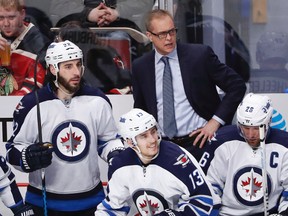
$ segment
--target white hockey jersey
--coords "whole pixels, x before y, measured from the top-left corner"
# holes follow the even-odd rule
[[[82,86],[71,99],[70,103],[66,104],[56,97],[48,85],[38,91],[40,103],[41,121],[41,128],[44,142],[52,143],[54,148],[52,164],[45,169],[46,177],[47,202],[48,208],[60,211],[78,211],[94,207],[105,198],[100,177],[100,173],[98,165],[98,153],[105,161],[109,151],[117,147],[123,147],[122,142],[117,138],[117,130],[113,116],[110,101],[100,90],[91,88],[87,86]],[[20,161],[21,151],[27,146],[38,142],[37,109],[35,95],[33,92],[23,97],[14,112],[14,132],[6,146],[8,151],[7,155],[10,163],[16,168],[21,171]],[[38,206],[42,206],[41,179],[41,170],[37,170],[29,174],[29,185],[27,189],[26,201]]]
[[[237,125],[224,127],[218,130],[215,140],[210,144],[217,147],[214,153],[214,157],[211,162],[207,175],[208,179],[221,197],[222,201],[222,206],[220,210],[220,215],[263,215],[264,208],[263,199],[263,184],[261,160],[261,148],[253,150],[238,133]],[[267,180],[269,199],[269,204],[268,208],[270,214],[286,210],[288,206],[288,151],[287,147],[288,133],[277,129],[270,129],[266,143],[266,158]]]
[[[119,156],[115,157],[109,167],[108,176],[108,194],[106,198],[97,208],[95,215],[99,216],[106,215],[116,215],[120,216],[125,215],[129,212],[131,206],[133,210],[128,215],[140,215],[144,216],[155,215],[166,209],[172,209],[177,211],[176,215],[188,216],[199,215],[217,215],[218,211],[213,209],[213,202],[212,195],[213,191],[211,185],[207,183],[206,177],[194,157],[189,153],[175,144],[165,141],[161,141],[160,146],[160,152],[157,158],[153,160],[147,165],[142,164],[137,154],[130,147],[122,152]]]
[[[15,176],[12,171],[10,166],[5,162],[7,161],[3,158],[5,157],[0,156],[0,196],[2,201],[6,207],[10,208],[14,208],[20,205],[23,205],[23,200],[15,180]]]

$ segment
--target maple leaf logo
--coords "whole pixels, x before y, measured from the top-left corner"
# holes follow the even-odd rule
[[[150,199],[148,202],[148,204],[146,200],[143,201],[145,202],[141,204],[140,202],[140,205],[141,209],[146,213],[148,214],[150,209],[151,209],[153,214],[154,214],[158,209],[159,208],[157,203],[153,203],[153,205]]]
[[[251,172],[251,176],[246,180],[245,181],[241,181],[242,183],[241,185],[246,192],[247,196],[249,196],[251,201],[252,196],[253,197],[256,197],[256,193],[262,188],[262,182],[259,181],[258,182],[256,177],[254,177],[254,172],[252,168]]]
[[[152,201],[147,199],[149,198],[148,197],[146,193],[145,194],[146,200],[143,200],[143,203],[139,203],[140,207],[143,211],[145,211],[146,214],[151,215],[151,214],[154,215],[155,213],[156,211],[157,213],[158,207],[159,209],[158,203],[152,203]]]
[[[61,142],[64,147],[66,147],[67,151],[67,152],[71,152],[72,156],[73,154],[73,152],[77,152],[77,148],[79,144],[80,146],[82,139],[81,141],[81,136],[76,136],[74,131],[73,133],[71,127],[68,134],[67,132],[67,136],[63,138],[61,138]]]

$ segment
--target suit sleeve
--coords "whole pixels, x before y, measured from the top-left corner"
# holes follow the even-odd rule
[[[208,181],[212,184],[213,189],[216,195],[219,199],[221,199],[226,180],[226,174],[225,170],[227,171],[228,169],[227,164],[229,163],[226,158],[227,158],[224,153],[223,148],[222,150],[218,148],[215,152],[215,154],[213,160],[212,160],[207,173],[207,177]]]
[[[208,47],[208,51],[207,62],[211,62],[208,69],[209,75],[217,86],[225,92],[225,94],[222,100],[215,113],[215,115],[221,119],[226,123],[230,123],[232,120],[236,110],[239,104],[243,98],[245,94],[246,90],[246,86],[245,82],[240,75],[231,68],[224,64],[220,62],[218,58],[210,47]]]
[[[138,77],[138,74],[141,74],[142,70],[141,69],[141,64],[139,63],[140,62],[136,60],[133,62],[132,69],[132,78],[133,94],[134,104],[134,108],[140,108],[144,110],[147,110],[147,107],[145,103],[144,95],[141,90],[142,84],[138,82],[142,79]]]

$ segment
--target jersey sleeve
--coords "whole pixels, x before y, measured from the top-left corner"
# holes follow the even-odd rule
[[[22,171],[20,164],[21,155],[21,151],[30,144],[34,144],[38,139],[37,117],[36,111],[34,94],[30,93],[30,94],[23,97],[16,107],[13,114],[13,133],[12,135],[6,144],[6,148],[7,152],[6,157],[9,163],[13,165],[17,170]],[[30,123],[33,122],[33,124]]]
[[[226,170],[228,169],[227,166],[228,162],[225,156],[224,151],[221,150],[221,148],[218,148],[215,152],[214,158],[212,160],[207,172],[207,177],[209,182],[211,183],[215,193],[219,196],[222,197],[223,189],[225,184],[226,178]]]
[[[126,182],[124,173],[131,168],[121,168],[123,169],[113,166],[109,166],[109,178],[107,190],[107,194],[108,194],[104,200],[97,206],[97,210],[95,215],[108,215],[106,216],[112,215],[123,216],[127,215],[130,210],[130,206],[128,202],[130,195],[129,188],[124,185],[124,182]],[[133,171],[132,169],[129,171]]]
[[[15,181],[15,176],[11,170],[11,167],[7,165],[6,161],[4,157],[0,156],[0,196],[2,201],[6,207],[11,208],[15,207],[21,204],[23,204],[23,200],[20,192]]]
[[[117,133],[118,132],[113,115],[111,105],[110,107],[109,103],[104,103],[103,109],[101,111],[101,117],[100,122],[98,128],[98,151],[99,155],[103,160],[107,161],[107,157],[111,152],[124,149],[124,146]]]
[[[215,194],[214,195],[213,189],[210,183],[204,173],[202,169],[194,157],[187,151],[184,148],[183,150],[186,154],[191,162],[187,166],[186,176],[182,179],[186,186],[187,186],[188,190],[183,190],[183,193],[180,198],[178,206],[179,210],[182,214],[180,215],[218,215],[218,209],[217,205],[219,204],[219,200]]]

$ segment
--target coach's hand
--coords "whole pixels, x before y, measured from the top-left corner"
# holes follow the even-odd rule
[[[218,122],[213,118],[209,120],[205,126],[194,131],[189,135],[190,137],[195,136],[197,136],[196,137],[193,143],[194,146],[199,146],[199,148],[203,148],[207,140],[209,143],[213,137],[215,134],[215,133],[219,128],[221,126],[219,122]]]
[[[48,167],[52,163],[52,159],[53,145],[50,143],[45,143],[41,144],[37,143],[38,144],[33,144],[23,149],[21,153],[21,166],[24,172],[32,172],[39,169]]]

